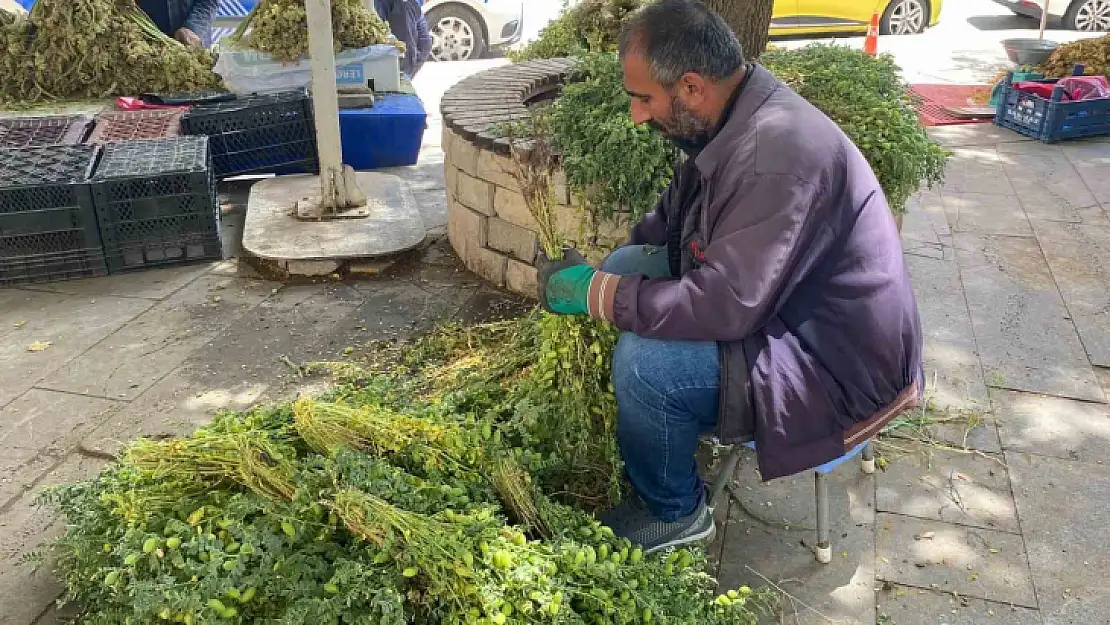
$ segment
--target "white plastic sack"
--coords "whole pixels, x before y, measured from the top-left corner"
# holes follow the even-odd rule
[[[221,49],[214,71],[223,78],[226,86],[231,92],[241,95],[256,93],[271,93],[309,87],[311,80],[311,67],[307,58],[295,63],[280,63],[267,54],[251,50],[237,50]],[[382,44],[355,50],[348,50],[336,55],[337,87],[364,87],[372,80],[374,90],[380,92],[399,91],[401,86],[399,65],[401,53],[394,45]]]

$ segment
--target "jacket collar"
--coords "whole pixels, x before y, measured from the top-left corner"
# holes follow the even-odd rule
[[[780,82],[767,70],[760,65],[754,63],[748,66],[748,74],[741,83],[713,137],[701,152],[694,158],[695,164],[704,177],[712,176],[719,163],[727,159],[732,155],[733,147],[729,139],[746,126],[751,118],[778,87]]]

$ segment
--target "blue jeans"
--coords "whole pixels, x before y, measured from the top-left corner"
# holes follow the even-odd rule
[[[700,434],[712,430],[717,422],[720,364],[716,341],[653,340],[624,331],[620,336],[613,358],[612,376],[618,405],[618,438],[628,477],[638,493],[652,511],[664,521],[674,521],[693,512],[703,498],[704,486],[697,472],[695,457]],[[631,245],[616,250],[602,263],[602,270],[616,274],[642,274],[654,278],[671,276],[665,248]]]

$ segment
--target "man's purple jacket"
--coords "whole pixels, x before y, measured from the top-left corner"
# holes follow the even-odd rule
[[[904,260],[898,229],[876,177],[860,152],[830,119],[761,67],[754,64],[717,133],[703,150],[682,165],[656,210],[633,229],[631,243],[667,246],[675,279],[649,279],[642,275],[616,277],[601,272],[591,281],[591,312],[612,321],[619,328],[645,337],[718,341],[721,357],[721,385],[718,436],[727,444],[755,439],[762,478],[767,480],[815,467],[844,454],[848,430],[919,388],[922,380],[922,335],[916,302]]]

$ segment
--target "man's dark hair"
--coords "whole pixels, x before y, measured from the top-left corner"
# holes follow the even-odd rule
[[[741,69],[745,62],[742,47],[730,28],[722,18],[699,1],[693,0],[663,0],[644,7],[628,20],[622,29],[619,46],[619,53],[622,59],[630,52],[638,54],[649,62],[654,79],[666,88],[673,87],[684,74],[692,72],[714,81],[726,79]]]

